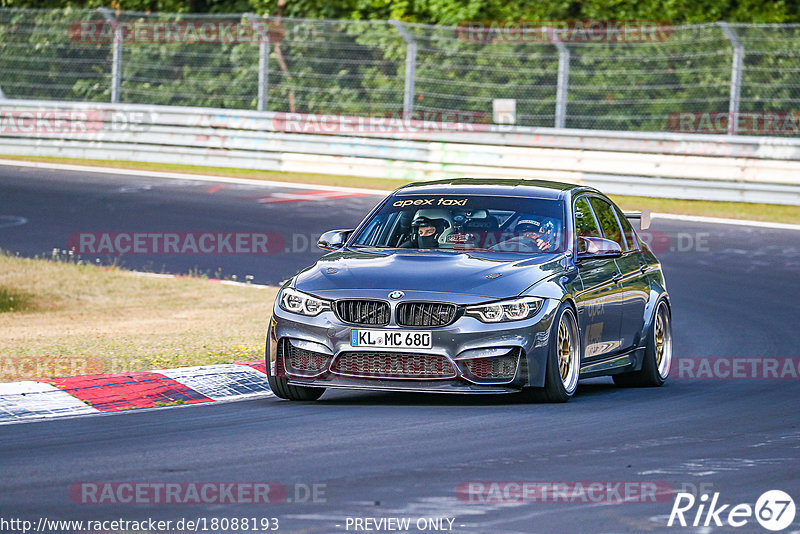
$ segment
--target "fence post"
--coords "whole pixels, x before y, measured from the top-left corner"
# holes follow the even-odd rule
[[[122,40],[123,38],[121,29],[118,24],[116,19],[113,15],[110,10],[101,6],[98,10],[114,30],[114,36],[112,62],[112,74],[111,97],[111,103],[119,103],[120,99],[121,73]]]
[[[269,62],[270,44],[269,36],[268,32],[263,25],[253,13],[245,13],[245,16],[259,34],[259,57],[258,80],[258,96],[257,111],[267,111],[268,107]]]
[[[556,96],[555,121],[554,128],[564,128],[566,123],[567,101],[567,95],[569,80],[570,56],[570,52],[568,48],[560,39],[553,28],[543,28],[557,49],[559,54]]]
[[[721,21],[717,23],[720,28],[733,47],[733,55],[731,71],[730,93],[729,100],[728,135],[735,135],[737,132],[740,102],[740,97],[743,65],[744,47],[739,40],[733,28],[726,22]]]
[[[406,117],[409,117],[413,111],[415,88],[415,78],[416,64],[417,44],[415,40],[405,27],[401,21],[394,20],[389,21],[403,38],[407,46],[404,92],[403,112]]]

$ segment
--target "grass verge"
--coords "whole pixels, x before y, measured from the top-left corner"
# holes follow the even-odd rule
[[[294,183],[376,189],[390,191],[408,183],[406,180],[371,178],[348,176],[270,171],[173,164],[149,163],[129,161],[107,161],[44,157],[26,157],[0,156],[0,159],[69,164],[162,172],[176,172],[214,176],[236,177]],[[618,195],[611,195],[620,207],[627,210],[650,209],[654,212],[763,221],[796,224],[800,224],[800,207],[768,204],[682,200]]]
[[[262,358],[267,320],[277,288],[260,289],[214,283],[201,279],[144,277],[125,270],[36,259],[26,259],[0,254],[0,381],[35,380],[83,374],[107,373],[208,364],[228,363]]]

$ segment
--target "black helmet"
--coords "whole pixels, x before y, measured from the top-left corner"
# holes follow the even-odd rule
[[[418,228],[424,226],[434,226],[432,219],[424,216],[417,216],[412,222],[412,228]]]
[[[428,226],[432,226],[436,228],[436,235],[440,234],[442,231],[450,226],[449,222],[445,219],[439,218],[429,218],[425,216],[417,216],[412,222],[412,228],[416,229],[420,227]]]

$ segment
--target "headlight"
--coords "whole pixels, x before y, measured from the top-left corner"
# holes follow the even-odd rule
[[[541,308],[543,303],[543,299],[535,297],[524,297],[513,299],[478,305],[466,307],[466,314],[487,323],[494,323],[506,321],[514,321],[527,319],[535,315]]]
[[[330,310],[330,303],[299,291],[287,288],[281,292],[279,303],[280,308],[286,311],[308,316],[315,316],[323,311]]]

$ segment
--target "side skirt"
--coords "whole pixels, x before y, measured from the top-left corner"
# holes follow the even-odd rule
[[[644,348],[636,348],[624,354],[612,356],[612,357],[598,361],[594,361],[588,364],[581,366],[580,377],[582,379],[615,374],[623,372],[635,371],[641,368],[644,354]]]

